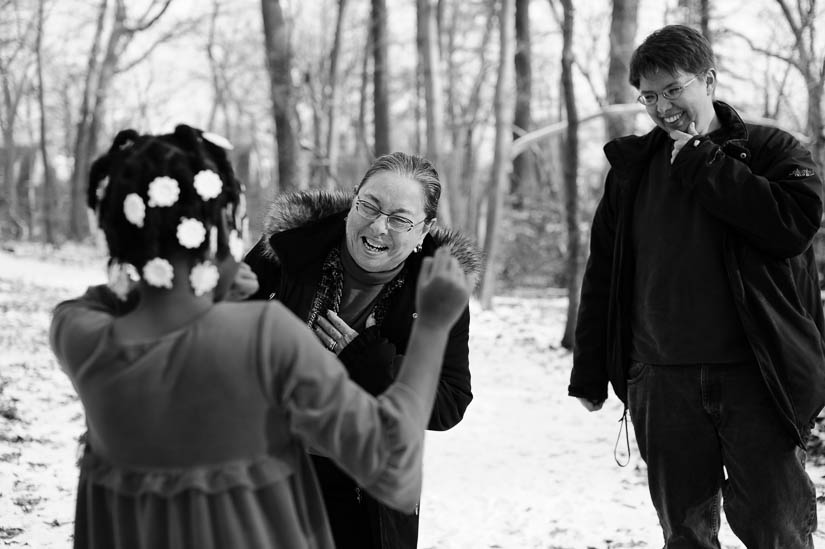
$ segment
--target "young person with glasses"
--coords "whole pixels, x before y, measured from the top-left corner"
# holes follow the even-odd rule
[[[733,532],[750,548],[810,548],[816,524],[816,493],[804,467],[805,442],[815,418],[825,402],[825,334],[816,263],[811,244],[822,218],[821,181],[810,153],[790,134],[775,128],[745,123],[732,106],[714,99],[718,74],[710,44],[698,31],[677,24],[655,31],[635,50],[630,63],[630,81],[656,127],[646,135],[622,137],[604,146],[611,168],[592,225],[589,259],[583,281],[569,394],[591,411],[602,408],[609,382],[630,413],[641,455],[646,462],[650,492],[668,548],[717,548],[721,501]]]
[[[261,285],[252,299],[278,299],[314,330],[320,344],[339,357],[352,380],[372,394],[380,394],[395,378],[407,346],[417,312],[415,304],[416,285],[423,259],[434,254],[437,248],[447,247],[468,275],[478,278],[481,266],[480,253],[464,236],[435,224],[441,185],[434,166],[424,158],[397,152],[377,158],[352,193],[308,191],[278,197],[270,210],[262,237],[246,258]],[[417,547],[418,513],[401,513],[367,495],[359,484],[317,449],[310,449],[322,490],[336,546],[340,549],[392,549]],[[428,429],[445,430],[458,424],[472,398],[468,353],[470,313],[468,307],[453,327],[444,353],[440,381]]]

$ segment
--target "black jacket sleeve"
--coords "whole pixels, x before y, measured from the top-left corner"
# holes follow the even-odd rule
[[[429,424],[427,429],[438,431],[448,430],[460,422],[466,409],[473,397],[471,390],[471,376],[469,368],[469,337],[470,315],[469,307],[467,307],[450,332],[442,366],[442,370],[435,401]]]
[[[457,321],[451,331],[445,352],[441,373],[428,429],[439,431],[447,430],[460,422],[467,407],[472,399],[468,344],[469,334],[470,313],[468,307]],[[339,358],[349,372],[351,379],[373,395],[381,394],[394,381],[404,357],[397,353],[396,346],[387,339],[380,335],[376,326],[365,330],[339,354]]]
[[[270,299],[277,291],[280,284],[281,276],[281,266],[276,257],[265,254],[266,244],[263,235],[253,248],[245,256],[244,260],[250,267],[257,277],[259,286],[258,291],[251,295],[246,299],[263,300]]]
[[[688,143],[679,153],[673,165],[673,173],[686,187],[694,189],[700,202],[707,211],[738,234],[752,247],[777,258],[787,258],[801,254],[810,244],[819,227],[822,213],[821,193],[822,183],[810,152],[788,133],[754,126],[748,144],[753,150],[737,148],[738,155],[733,155],[707,138],[698,137]]]
[[[570,396],[590,399],[596,401],[606,401],[609,376],[607,370],[607,330],[609,301],[615,242],[618,195],[614,173],[609,172],[605,185],[605,192],[597,207],[591,229],[590,240],[590,252],[585,269],[583,280],[575,334],[574,361],[568,392]]]

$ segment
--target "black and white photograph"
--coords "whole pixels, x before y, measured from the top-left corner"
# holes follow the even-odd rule
[[[0,0],[0,547],[45,549],[825,549],[825,6],[816,0]]]

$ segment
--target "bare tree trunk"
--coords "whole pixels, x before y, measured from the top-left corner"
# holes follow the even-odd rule
[[[821,75],[819,81],[816,85],[808,87],[808,134],[813,137],[811,144],[811,152],[821,171],[825,164],[825,124],[823,124],[822,102],[823,98],[823,78]]]
[[[38,21],[36,47],[36,64],[38,83],[38,101],[40,113],[40,145],[44,174],[43,205],[43,216],[44,234],[46,242],[52,244],[56,242],[56,235],[54,214],[53,210],[54,206],[55,189],[54,174],[50,162],[47,144],[47,115],[44,96],[42,41],[44,22],[44,0],[38,0]]]
[[[334,37],[330,57],[328,93],[327,101],[328,107],[327,115],[326,156],[326,165],[324,186],[329,189],[334,188],[335,184],[335,174],[337,170],[339,142],[338,137],[337,118],[338,84],[339,77],[338,70],[342,29],[347,4],[347,0],[338,0],[338,10]]]
[[[68,235],[70,239],[80,240],[88,235],[85,193],[87,176],[93,156],[97,151],[97,143],[101,122],[105,109],[106,99],[120,59],[126,48],[137,33],[147,29],[157,22],[170,5],[171,0],[154,0],[141,18],[128,25],[125,0],[115,0],[113,19],[103,58],[98,64],[98,58],[108,4],[108,0],[102,0],[94,38],[89,58],[80,117],[75,138],[75,161],[71,181],[71,199]],[[150,15],[151,7],[160,6],[155,15]]]
[[[794,3],[796,14],[792,10],[787,0],[776,0],[795,38],[795,58],[791,59],[771,52],[765,52],[774,57],[778,57],[790,63],[798,70],[805,80],[808,98],[807,115],[807,134],[813,139],[810,145],[812,154],[819,167],[820,173],[825,167],[825,125],[822,118],[822,110],[823,88],[825,88],[825,60],[817,52],[818,44],[815,40],[817,32],[816,23],[818,19],[816,0],[799,0]]]
[[[8,2],[0,8],[0,12],[8,19],[8,24],[4,25],[7,36],[0,37],[0,41],[4,45],[3,54],[0,58],[0,84],[2,96],[0,100],[0,132],[3,138],[3,146],[0,161],[2,182],[0,196],[0,240],[7,236],[14,238],[23,238],[28,228],[21,216],[22,207],[18,171],[25,170],[24,147],[17,147],[15,134],[21,102],[31,89],[30,74],[28,70],[21,70],[29,61],[31,39],[36,38],[38,18],[28,17],[29,10],[18,2]]]
[[[373,94],[375,141],[374,155],[378,156],[392,152],[390,125],[388,72],[387,59],[387,12],[385,0],[372,0],[371,20],[372,38],[372,47],[374,63],[373,70],[373,81],[374,85]]]
[[[561,0],[564,12],[562,31],[563,38],[562,59],[562,81],[564,100],[568,123],[565,141],[564,165],[565,197],[565,207],[568,242],[567,273],[568,305],[567,320],[561,344],[564,348],[572,349],[579,301],[580,283],[580,262],[581,238],[578,220],[578,187],[577,183],[578,161],[578,118],[573,77],[573,69],[574,9],[571,0]]]
[[[480,299],[483,309],[491,309],[494,295],[498,256],[498,231],[502,214],[504,192],[507,184],[508,170],[512,165],[509,148],[512,142],[512,130],[514,102],[513,82],[514,78],[514,0],[502,0],[499,18],[500,65],[495,92],[496,134],[491,186],[489,194],[484,248],[487,258],[487,264],[482,279]]]
[[[439,170],[441,166],[442,134],[444,123],[444,105],[442,91],[442,83],[440,65],[439,36],[436,17],[436,6],[432,5],[432,0],[417,0],[418,25],[417,32],[417,39],[425,98],[426,130],[426,156]],[[443,184],[438,216],[445,225],[450,225],[452,217],[449,205],[450,200],[449,191],[449,185]],[[443,170],[440,176],[445,180]]]
[[[711,4],[710,0],[700,0],[700,26],[702,34],[708,41],[712,43],[712,37],[710,29],[710,16]]]
[[[532,48],[531,43],[529,11],[530,0],[516,0],[515,13],[516,50],[515,57],[516,89],[516,101],[514,121],[515,128],[514,139],[531,129],[532,123],[531,103],[532,97]],[[531,150],[527,149],[513,160],[513,172],[511,178],[510,191],[514,198],[514,207],[520,210],[524,202],[524,195],[535,188],[535,159]]]
[[[478,239],[483,238],[479,221],[481,209],[489,180],[478,179],[478,167],[476,135],[479,128],[486,125],[482,118],[481,97],[488,75],[487,48],[496,23],[496,3],[492,1],[487,4],[486,24],[483,33],[478,43],[479,67],[465,104],[461,105],[457,98],[461,93],[458,63],[455,57],[455,37],[459,20],[465,17],[458,4],[454,7],[446,34],[447,38],[448,111],[450,118],[448,125],[451,129],[451,139],[454,163],[452,181],[458,188],[458,192],[464,201],[463,208],[456,204],[453,225]],[[455,225],[456,220],[461,224]]]
[[[610,36],[610,58],[607,77],[606,94],[607,104],[625,104],[635,101],[635,91],[629,83],[629,64],[633,49],[638,23],[638,6],[639,0],[613,0],[613,6]],[[634,128],[633,119],[625,115],[607,115],[606,120],[607,141],[632,133]]]
[[[293,88],[291,79],[292,55],[287,28],[279,0],[261,0],[264,32],[267,71],[270,79],[271,97],[276,134],[278,158],[278,182],[275,193],[298,189],[297,174],[298,150],[297,141],[292,124],[292,114],[294,110]]]
[[[213,0],[213,8],[210,17],[209,31],[207,36],[206,51],[210,69],[214,96],[205,128],[212,130],[214,129],[217,116],[219,110],[224,110],[224,115],[226,106],[225,91],[225,87],[221,77],[221,72],[219,64],[215,54],[215,37],[217,21],[220,9],[220,0]],[[226,135],[227,139],[232,139],[232,135]]]
[[[70,198],[68,232],[68,237],[73,240],[81,240],[86,233],[85,197],[86,175],[90,166],[94,136],[94,110],[98,108],[96,93],[100,90],[99,81],[102,77],[98,58],[103,38],[103,32],[108,5],[108,0],[102,0],[98,9],[98,17],[94,36],[87,64],[86,75],[80,114],[75,135],[74,150],[74,157],[75,161],[70,183]]]
[[[0,236],[4,236],[4,233],[8,233],[15,238],[20,238],[23,228],[18,215],[19,200],[15,172],[15,166],[17,159],[17,148],[15,140],[14,130],[17,113],[17,103],[20,98],[13,98],[7,76],[3,73],[3,93],[7,116],[6,125],[2,128],[3,142],[2,158],[3,164],[3,177],[4,189],[3,196],[0,196]]]
[[[359,159],[363,159],[365,163],[369,163],[373,157],[373,152],[370,151],[367,135],[367,103],[369,92],[370,75],[369,74],[369,63],[372,40],[373,40],[371,27],[367,33],[367,41],[362,60],[360,88],[358,117],[356,124],[356,155]]]

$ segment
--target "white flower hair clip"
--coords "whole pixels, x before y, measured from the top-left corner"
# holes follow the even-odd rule
[[[135,281],[139,280],[139,276],[134,266],[128,263],[112,262],[107,269],[108,281],[107,286],[121,301],[125,301]]]
[[[156,257],[147,262],[144,266],[143,271],[143,279],[150,285],[156,287],[162,287],[170,289],[173,287],[172,282],[174,275],[174,271],[173,267],[169,261],[160,257]]]
[[[166,207],[171,206],[177,202],[180,194],[180,190],[178,182],[173,178],[166,176],[159,176],[150,182],[148,192],[149,199],[148,204],[151,207]]]
[[[209,233],[210,238],[209,249],[210,256],[214,257],[217,255],[218,247],[218,230],[216,226],[211,226]]]
[[[202,222],[196,219],[183,217],[177,227],[177,238],[180,245],[189,249],[195,249],[201,246],[206,237],[206,230]]]
[[[109,183],[109,177],[105,176],[98,184],[97,188],[95,192],[98,205],[98,208],[104,197]]]
[[[231,150],[234,148],[230,141],[226,138],[220,135],[210,132],[204,132],[201,134],[202,138],[219,147],[227,150]]]
[[[243,259],[244,253],[244,242],[242,238],[236,230],[230,232],[228,244],[230,253],[236,262],[240,263]]]
[[[197,264],[193,267],[189,275],[190,284],[196,296],[201,296],[213,290],[217,285],[219,278],[219,271],[215,265],[208,261]]]
[[[223,185],[219,175],[210,170],[201,170],[194,177],[194,186],[197,192],[204,201],[207,201],[215,198],[219,196]]]
[[[144,224],[146,206],[140,196],[135,193],[130,193],[124,198],[123,208],[124,214],[127,220],[134,225],[140,228],[142,228]]]

